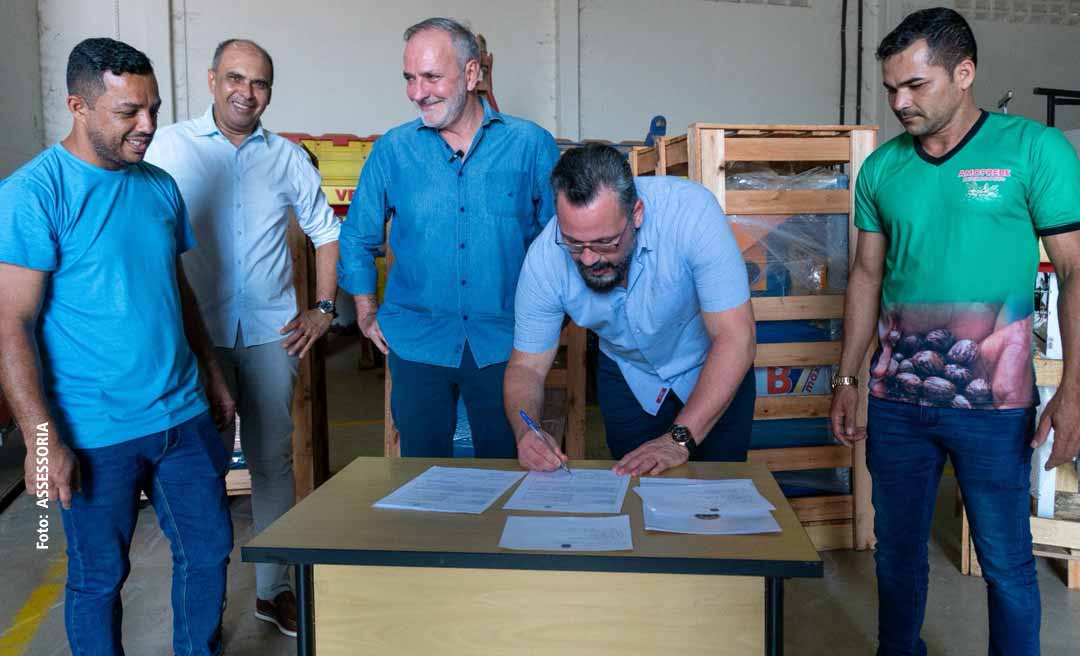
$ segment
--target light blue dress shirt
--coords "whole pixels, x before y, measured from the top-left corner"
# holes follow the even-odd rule
[[[419,119],[393,129],[377,140],[365,163],[341,235],[339,279],[342,288],[356,295],[376,293],[375,255],[383,246],[386,220],[393,216],[389,242],[395,258],[388,278],[384,301],[376,318],[389,345],[399,357],[412,362],[458,368],[466,341],[479,368],[508,360],[513,340],[513,300],[520,268],[529,244],[555,212],[548,178],[560,153],[552,136],[534,123],[495,112],[483,101],[484,120],[465,157],[458,157],[435,129],[424,127]]]
[[[203,116],[161,128],[155,135],[145,159],[167,170],[176,180],[186,204],[198,246],[183,256],[184,270],[196,294],[210,337],[216,346],[233,348],[239,325],[245,346],[254,346],[284,339],[279,331],[298,311],[292,277],[292,261],[286,238],[289,220],[294,212],[300,226],[317,248],[338,239],[340,225],[321,190],[321,177],[304,149],[260,126],[237,148],[216,127],[211,106]]]
[[[644,217],[636,239],[626,287],[617,287],[608,292],[596,292],[587,287],[570,255],[556,243],[558,221],[552,221],[529,248],[517,289],[514,349],[535,354],[548,351],[557,346],[564,312],[579,326],[595,331],[599,337],[601,350],[615,361],[643,410],[655,415],[669,392],[674,391],[684,403],[693,391],[711,344],[701,312],[721,312],[744,304],[750,297],[745,263],[724,214],[712,193],[698,184],[674,177],[635,178],[636,189],[644,205]]]

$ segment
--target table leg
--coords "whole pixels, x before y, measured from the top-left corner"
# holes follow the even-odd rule
[[[315,656],[314,614],[313,565],[296,564],[295,569],[295,577],[296,581],[298,610],[297,617],[297,656]]]
[[[783,579],[778,577],[765,577],[765,651],[767,656],[783,656]]]

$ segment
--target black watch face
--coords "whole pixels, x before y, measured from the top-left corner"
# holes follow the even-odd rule
[[[672,428],[672,436],[675,441],[683,445],[686,445],[693,440],[689,430],[682,426],[676,426]]]

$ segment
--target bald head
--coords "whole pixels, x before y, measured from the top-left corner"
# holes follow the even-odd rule
[[[273,83],[273,61],[268,52],[255,42],[247,39],[232,38],[221,42],[216,48],[212,59],[211,66],[211,71],[219,71],[222,58],[226,51],[235,48],[244,49],[257,53],[265,62],[269,71],[269,82]]]

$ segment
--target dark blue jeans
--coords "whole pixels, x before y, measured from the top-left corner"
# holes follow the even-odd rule
[[[400,435],[401,455],[407,457],[436,457],[449,458],[453,456],[453,438],[457,421],[457,407],[459,394],[463,397],[477,458],[517,458],[516,442],[503,407],[502,385],[506,361],[478,369],[467,343],[459,367],[445,367],[404,360],[391,351],[388,360],[392,380],[391,399],[391,414]]]
[[[926,655],[928,649],[919,636],[924,617],[929,572],[927,545],[938,486],[947,454],[954,467],[974,536],[974,545],[987,583],[989,616],[989,654],[996,656],[1035,656],[1039,655],[1040,604],[1029,519],[1029,473],[1035,409],[967,410],[931,407],[871,398],[869,403],[867,457],[872,480],[877,548],[875,553],[879,601],[879,656]]]
[[[597,395],[605,425],[607,443],[614,459],[618,460],[644,443],[660,436],[669,430],[685,403],[670,391],[655,417],[644,411],[625,380],[615,361],[601,352],[598,359],[597,378]],[[750,440],[756,391],[752,368],[745,376],[727,410],[697,449],[692,459],[698,461],[719,461],[740,462],[745,461]]]
[[[229,458],[210,416],[205,413],[165,431],[102,448],[74,450],[81,472],[81,489],[72,496],[71,509],[61,512],[67,541],[68,569],[65,603],[65,626],[73,656],[118,656],[124,653],[121,643],[122,609],[120,591],[130,571],[129,550],[138,515],[139,492],[143,490],[152,503],[172,550],[173,653],[177,656],[215,655],[222,653],[221,619],[225,598],[226,572],[233,541],[232,528],[224,481]]]

